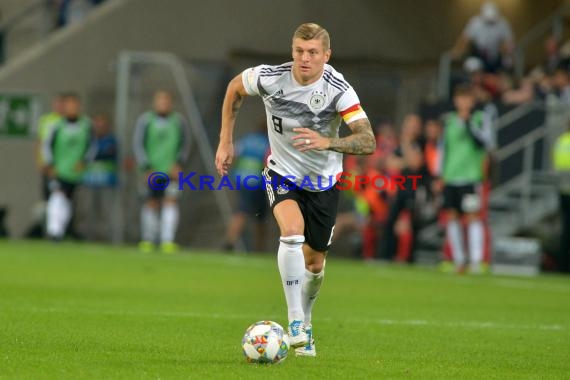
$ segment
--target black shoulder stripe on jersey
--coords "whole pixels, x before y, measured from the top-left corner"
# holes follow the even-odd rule
[[[285,72],[271,73],[265,73],[258,75],[261,77],[265,77],[280,76],[288,72],[289,71],[283,71]]]
[[[334,82],[332,81],[328,78],[324,76],[323,75],[323,79],[332,86],[338,89],[339,91],[344,92],[346,91],[346,88],[342,87]]]
[[[280,65],[270,67],[270,68],[277,69],[286,68],[290,68],[292,67],[292,63],[291,62],[287,62],[289,63],[285,63]]]
[[[346,80],[337,77],[331,72],[333,71],[325,70],[324,73],[333,78],[333,79],[341,84],[346,85],[344,86],[349,86],[349,83],[345,81]]]
[[[348,83],[347,83],[336,78],[331,74],[327,72],[326,71],[323,75],[323,78],[328,82],[332,84],[334,83],[343,89],[342,90],[342,91],[346,91],[349,87]]]
[[[270,75],[280,75],[291,71],[289,70],[283,70],[279,71],[275,71],[261,72],[260,73],[261,76]]]
[[[262,71],[272,71],[283,70],[287,70],[291,69],[292,66],[277,66],[275,67],[264,67],[259,70]]]
[[[291,70],[291,66],[284,66],[282,67],[278,66],[276,67],[270,67],[262,68],[260,71],[260,73],[279,72],[289,71]]]
[[[344,89],[342,90],[346,90],[351,86],[347,83],[342,81],[337,78],[336,78],[329,74],[326,74],[322,76],[324,77],[324,78],[329,80],[329,81],[334,83],[338,85],[340,87]]]

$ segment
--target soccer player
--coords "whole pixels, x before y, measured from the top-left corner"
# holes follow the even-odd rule
[[[342,171],[342,154],[373,154],[376,144],[370,123],[354,90],[334,68],[327,64],[331,54],[329,33],[322,27],[312,23],[299,25],[292,38],[292,61],[276,66],[262,65],[247,69],[229,82],[223,105],[221,133],[215,163],[219,175],[227,175],[234,156],[233,131],[237,114],[246,95],[259,95],[265,104],[271,153],[263,173],[267,183],[266,188],[270,205],[280,230],[280,243],[278,251],[278,265],[288,309],[288,330],[291,345],[298,355],[316,356],[311,319],[311,312],[324,277],[325,258],[332,242],[340,190],[334,186],[334,178]],[[353,133],[340,139],[338,134],[342,118]],[[303,178],[310,178],[312,184],[317,184],[320,176],[322,187],[301,186]],[[327,181],[330,175],[333,181]]]
[[[50,193],[47,204],[47,236],[55,241],[62,240],[73,213],[72,200],[77,185],[81,182],[86,163],[92,160],[96,151],[96,141],[94,137],[90,120],[81,114],[81,104],[78,96],[74,94],[66,94],[64,98],[63,117],[52,129],[43,146],[44,150],[43,155],[46,165],[45,171],[50,179],[49,187]]]
[[[177,183],[178,175],[187,159],[190,151],[190,136],[188,126],[181,114],[173,111],[173,101],[172,96],[169,92],[161,90],[154,93],[153,104],[153,110],[145,113],[140,116],[136,124],[134,134],[134,150],[139,168],[145,173],[145,179],[146,199],[141,211],[141,226],[142,240],[139,244],[139,248],[144,252],[151,252],[157,239],[157,234],[160,226],[160,248],[163,253],[169,254],[176,253],[178,249],[175,238],[179,217],[179,210],[177,204],[177,198],[179,193]],[[164,190],[151,189],[146,183],[149,176],[155,172],[163,172],[170,178],[170,185]],[[158,214],[160,208],[160,219]]]
[[[467,231],[469,259],[469,270],[474,273],[481,273],[484,253],[484,226],[481,216],[481,194],[487,151],[492,148],[493,140],[491,121],[482,111],[474,111],[475,99],[472,89],[467,85],[459,85],[455,90],[453,99],[455,111],[444,115],[443,144],[441,170],[441,178],[444,184],[443,195],[443,207],[447,215],[447,237],[451,246],[453,259],[457,272],[462,273],[467,269],[467,260],[464,247],[464,237],[460,219],[463,215],[467,220]]]

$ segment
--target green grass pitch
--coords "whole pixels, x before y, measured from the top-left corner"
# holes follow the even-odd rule
[[[258,320],[269,319],[286,324],[286,310],[274,255],[253,256],[187,251],[175,256],[138,253],[134,248],[70,243],[54,244],[42,242],[0,242],[0,379],[152,379],[203,378],[364,379],[561,379],[570,377],[570,278],[555,276],[533,278],[485,277],[446,275],[429,268],[395,266],[348,261],[329,257],[323,290],[313,313],[318,358],[297,358],[292,354],[280,365],[262,366],[245,363],[240,344],[246,326]]]

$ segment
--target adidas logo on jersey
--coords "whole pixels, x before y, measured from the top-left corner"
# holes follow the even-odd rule
[[[282,89],[281,89],[277,91],[271,95],[271,97],[276,98],[283,97],[284,95],[284,93]]]
[[[282,187],[284,186],[279,186],[277,189],[277,194],[282,195],[287,194],[289,191],[289,189]]]

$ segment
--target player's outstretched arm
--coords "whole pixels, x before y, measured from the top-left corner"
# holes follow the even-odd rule
[[[247,94],[242,81],[242,75],[240,74],[231,80],[228,86],[224,100],[222,110],[222,124],[220,134],[220,141],[216,155],[215,161],[216,169],[220,175],[228,175],[234,156],[233,137],[233,132],[236,118],[244,98]]]

